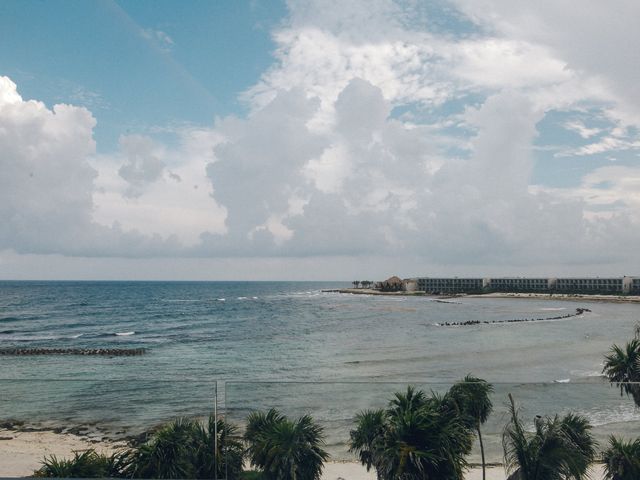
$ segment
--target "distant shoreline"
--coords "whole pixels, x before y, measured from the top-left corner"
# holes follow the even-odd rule
[[[501,298],[524,299],[555,300],[572,301],[576,300],[593,302],[620,303],[636,303],[640,304],[640,296],[605,295],[597,294],[558,294],[536,293],[514,293],[497,292],[478,294],[463,294],[435,295],[427,294],[421,291],[409,292],[402,291],[398,292],[384,292],[372,289],[354,288],[341,289],[324,290],[322,292],[364,295],[426,297],[437,299],[462,298]]]

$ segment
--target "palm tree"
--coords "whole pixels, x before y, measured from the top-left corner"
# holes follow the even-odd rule
[[[637,480],[640,476],[640,439],[626,442],[610,435],[608,448],[603,453],[603,462],[605,465],[605,478],[609,480]]]
[[[242,443],[237,435],[237,428],[221,419],[215,419],[212,415],[204,425],[195,419],[179,418],[151,434],[149,439],[132,450],[129,457],[129,463],[123,471],[123,476],[134,478],[227,478],[231,480],[239,478],[242,470],[244,452]],[[216,429],[218,437],[216,442]]]
[[[363,412],[356,417],[356,428],[350,432],[350,450],[358,454],[361,463],[369,469],[374,467],[380,480],[410,479],[425,479],[460,480],[467,466],[465,458],[472,448],[472,434],[458,415],[450,409],[447,400],[434,394],[428,397],[421,391],[409,386],[406,393],[396,393],[385,410],[367,411]]]
[[[626,394],[632,396],[636,406],[640,406],[640,365],[640,339],[636,337],[626,344],[624,348],[614,345],[612,347],[609,354],[605,356],[605,360],[603,372],[610,382],[615,382],[616,386],[620,388],[621,395]]]
[[[469,374],[461,381],[453,385],[449,391],[449,395],[456,405],[462,416],[468,418],[470,423],[477,433],[480,446],[481,454],[483,476],[483,480],[486,478],[485,467],[485,454],[481,431],[481,425],[486,422],[493,409],[493,405],[489,395],[493,392],[493,386],[485,380],[475,377]]]
[[[379,443],[383,437],[385,432],[386,412],[381,409],[379,410],[366,410],[358,414],[355,419],[357,425],[357,429],[350,431],[350,451],[357,454],[362,465],[369,471],[375,466],[376,456],[377,451],[380,447]]]
[[[159,478],[163,479],[196,478],[196,468],[193,461],[193,452],[197,450],[197,440],[200,427],[197,421],[185,418],[179,418],[153,433],[149,440],[137,447],[126,475],[135,478]]]
[[[290,420],[274,409],[270,409],[267,413],[257,412],[250,414],[247,420],[245,439],[248,445],[247,453],[252,464],[262,470],[264,477],[268,480],[315,480],[320,479],[324,463],[329,457],[328,453],[322,449],[324,442],[323,429],[309,415],[305,415],[294,421]]]
[[[244,448],[237,426],[228,423],[222,419],[216,419],[211,415],[206,423],[195,432],[198,437],[197,449],[194,453],[194,462],[196,466],[196,478],[225,478],[229,480],[239,479],[243,468]]]
[[[503,443],[506,469],[510,475],[508,480],[584,480],[589,465],[594,461],[596,444],[591,432],[591,426],[586,418],[571,413],[562,417],[536,417],[534,432],[525,431],[511,395],[509,393],[511,418],[503,433]]]

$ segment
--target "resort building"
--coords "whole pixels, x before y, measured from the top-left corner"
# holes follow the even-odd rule
[[[561,293],[612,293],[616,294],[628,293],[628,289],[623,288],[625,282],[623,277],[616,278],[557,278],[554,291]]]
[[[533,278],[517,277],[495,278],[437,278],[423,277],[415,279],[405,279],[405,283],[409,281],[416,281],[416,290],[428,293],[468,293],[499,292],[547,293],[622,294],[640,295],[640,277],[626,277],[613,277],[557,278],[551,277],[545,278],[541,277]]]
[[[495,292],[548,292],[552,289],[555,279],[547,278],[529,278],[518,277],[514,278],[492,278],[488,279],[487,290]]]
[[[417,282],[418,286],[418,290],[430,293],[467,293],[480,292],[484,291],[486,280],[482,278],[418,278]]]

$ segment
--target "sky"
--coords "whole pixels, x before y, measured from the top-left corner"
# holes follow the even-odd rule
[[[640,275],[640,29],[640,3],[634,0],[542,0],[535,2],[507,0],[227,1],[4,0],[0,5],[0,279],[346,280],[397,276]]]

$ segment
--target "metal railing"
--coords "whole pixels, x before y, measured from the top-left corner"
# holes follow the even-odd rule
[[[122,443],[136,438],[178,417],[196,418],[202,421],[208,417],[221,418],[239,428],[238,435],[242,436],[247,416],[252,412],[274,408],[293,420],[308,414],[323,428],[325,447],[333,461],[358,461],[349,450],[349,437],[359,411],[385,408],[396,392],[406,392],[408,384],[404,382],[262,382],[227,380],[223,381],[187,379],[156,380],[148,377],[118,380],[32,379],[0,379],[0,438],[0,461],[0,478],[22,476],[30,472],[15,469],[6,459],[8,447],[27,435],[48,437],[40,447],[30,446],[31,451],[17,452],[16,456],[37,456],[38,461],[51,454],[62,455],[61,445],[47,445],[55,435],[62,435],[88,447]],[[563,415],[570,412],[581,414],[590,420],[594,437],[602,448],[611,434],[631,439],[640,436],[640,410],[636,410],[633,399],[620,393],[620,388],[594,376],[582,382],[538,383],[493,383],[492,401],[493,411],[482,428],[487,463],[502,464],[502,434],[509,417],[508,394],[512,395],[520,408],[520,415],[528,429],[533,429],[535,416]],[[454,383],[426,383],[412,382],[413,386],[429,395],[444,395]],[[481,462],[477,440],[468,459],[473,465]],[[219,452],[217,421],[214,426],[215,452]]]

